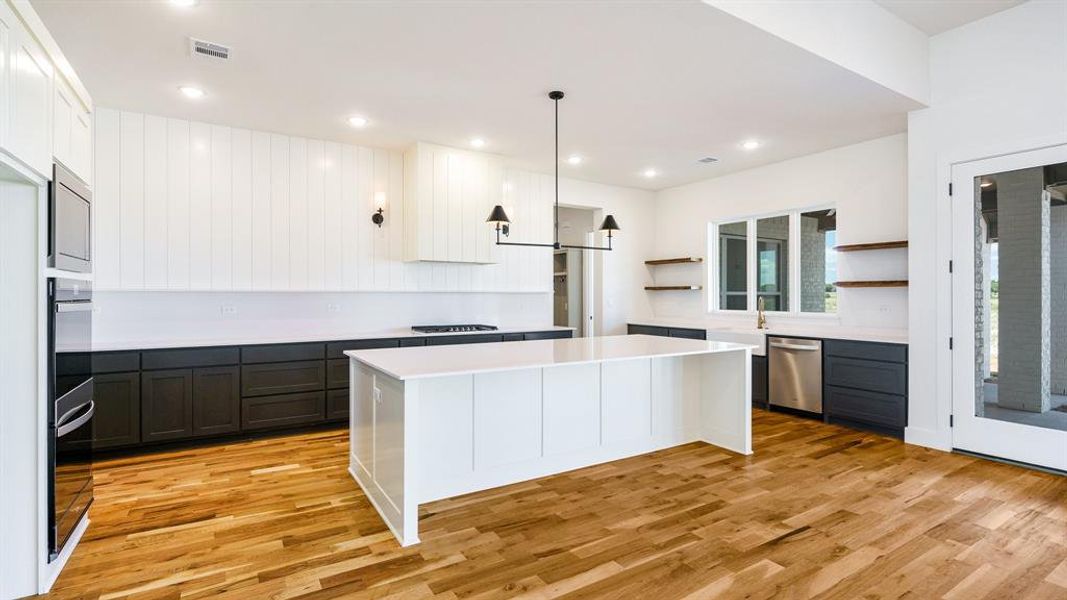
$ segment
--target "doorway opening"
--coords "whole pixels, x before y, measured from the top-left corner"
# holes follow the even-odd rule
[[[576,249],[563,249],[554,251],[552,264],[553,296],[553,317],[555,325],[574,328],[574,337],[595,335],[592,330],[593,316],[592,284],[593,278],[593,261],[588,252]],[[560,243],[574,245],[593,245],[591,241],[596,225],[596,211],[592,209],[566,207],[560,206],[558,214]]]

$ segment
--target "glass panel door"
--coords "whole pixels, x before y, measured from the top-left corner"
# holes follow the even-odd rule
[[[953,196],[953,261],[961,267],[953,272],[953,336],[958,345],[953,352],[955,426],[952,439],[957,448],[1067,471],[1067,147],[1058,147],[962,164],[953,168],[953,187],[961,191]]]

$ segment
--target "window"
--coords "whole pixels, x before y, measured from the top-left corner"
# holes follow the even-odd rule
[[[822,208],[817,210],[796,211],[717,223],[712,229],[716,247],[709,249],[709,254],[717,258],[718,278],[710,278],[717,292],[709,295],[711,310],[734,311],[754,311],[761,300],[767,312],[820,313],[835,313],[837,304],[836,291],[836,209]]]
[[[747,266],[748,228],[747,222],[740,222],[724,224],[719,226],[719,254],[720,258],[719,277],[719,287],[720,293],[719,306],[724,310],[747,310],[747,284],[748,270]]]
[[[837,305],[837,292],[835,283],[837,279],[836,244],[836,210],[828,209],[800,213],[800,250],[802,258],[800,270],[801,312],[835,313]]]

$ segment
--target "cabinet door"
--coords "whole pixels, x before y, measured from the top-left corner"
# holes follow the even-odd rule
[[[94,374],[94,395],[95,411],[93,419],[93,439],[92,448],[97,449],[105,449],[136,445],[141,441],[141,421],[140,373],[136,372]]]
[[[15,27],[12,32],[11,59],[11,101],[9,151],[39,173],[51,179],[52,145],[52,66],[43,51],[28,33],[20,27]]]
[[[206,436],[237,432],[240,428],[239,368],[235,366],[229,367],[199,368],[193,371],[193,436]]]
[[[70,169],[75,169],[71,144],[72,136],[72,124],[77,104],[73,94],[62,77],[56,77],[54,89],[53,114],[53,156]]]
[[[142,372],[142,441],[148,442],[179,439],[191,437],[193,433],[193,375],[191,369],[178,369],[174,370],[152,371]]]
[[[752,363],[751,371],[752,381],[751,385],[752,393],[752,404],[758,407],[765,408],[768,401],[768,362],[766,356],[752,356]]]
[[[326,421],[343,421],[348,419],[350,397],[348,389],[336,389],[327,392],[326,405]]]

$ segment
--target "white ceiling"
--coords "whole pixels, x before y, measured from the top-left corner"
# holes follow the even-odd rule
[[[401,149],[417,139],[461,147],[474,135],[488,139],[487,151],[505,155],[537,170],[552,170],[552,104],[544,94],[557,87],[568,94],[561,104],[561,156],[577,152],[587,158],[580,167],[561,166],[564,176],[655,190],[906,130],[906,111],[919,107],[912,101],[696,0],[665,3],[451,2],[204,1],[188,10],[163,2],[36,0],[32,3],[99,105],[310,137]],[[188,57],[187,36],[233,46],[231,62],[217,65]],[[192,102],[177,93],[178,86],[191,83],[205,88],[208,97]],[[372,125],[357,132],[344,122],[353,112],[367,115]],[[765,142],[755,153],[740,149],[740,141],[754,137]],[[696,159],[710,155],[722,159],[717,165],[699,165]],[[649,166],[662,174],[651,180],[640,175]]]
[[[910,24],[931,36],[966,24],[1020,4],[1026,0],[873,0],[878,4]]]

